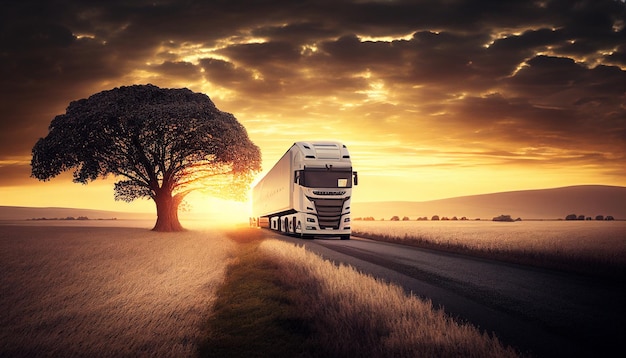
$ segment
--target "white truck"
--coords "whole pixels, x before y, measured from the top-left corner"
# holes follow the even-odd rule
[[[358,184],[357,172],[353,172],[350,156],[345,145],[337,142],[316,141],[314,142],[296,142],[292,146],[273,167],[252,189],[252,225],[306,238],[318,236],[336,236],[346,240],[350,238],[350,200],[353,186]]]

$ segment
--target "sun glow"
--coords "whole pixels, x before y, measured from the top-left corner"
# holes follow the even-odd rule
[[[317,44],[313,43],[314,44],[306,44],[302,46],[301,45],[301,49],[300,54],[310,56],[318,52],[318,48]]]
[[[359,35],[357,36],[361,42],[384,42],[403,41],[408,41],[412,39],[415,33],[416,32],[412,32],[404,35],[391,36],[393,35],[381,36],[377,36]]]
[[[188,219],[196,221],[200,224],[205,223],[208,225],[223,225],[246,223],[251,215],[251,205],[250,201],[240,202],[221,199],[197,192],[191,192],[185,200],[187,204],[186,208],[179,214],[182,220]]]
[[[228,57],[219,54],[219,50],[235,45],[240,45],[259,44],[266,43],[267,39],[258,37],[248,36],[232,36],[215,41],[212,47],[204,43],[185,42],[179,43],[172,40],[163,41],[156,51],[159,56],[167,58],[169,61],[173,57],[178,61],[188,62],[197,65],[203,59],[216,59],[229,61]]]
[[[97,37],[93,34],[87,33],[75,33],[77,34],[73,34],[77,39],[81,39],[85,38],[90,39],[94,39]]]

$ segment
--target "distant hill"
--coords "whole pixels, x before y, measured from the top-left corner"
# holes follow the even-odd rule
[[[471,220],[477,218],[490,220],[499,215],[509,215],[513,218],[532,219],[563,219],[570,214],[583,215],[593,217],[597,215],[610,215],[619,220],[626,220],[626,187],[595,185],[583,185],[549,189],[516,191],[457,197],[423,202],[409,202],[401,201],[352,203],[352,218],[373,216],[377,221],[383,218],[388,221],[394,214],[401,217],[408,216],[411,220],[426,216],[429,220],[434,215],[460,218],[464,216]],[[134,213],[72,208],[46,207],[26,207],[0,206],[0,220],[24,220],[40,218],[62,218],[83,216],[92,219],[156,220],[156,213]]]
[[[377,221],[383,218],[387,220],[395,215],[402,217],[407,215],[411,220],[426,216],[429,220],[434,215],[460,218],[464,216],[470,219],[491,219],[502,214],[509,215],[513,218],[532,219],[563,219],[570,214],[583,215],[595,218],[596,215],[610,215],[619,220],[626,219],[626,187],[597,185],[582,185],[548,189],[515,191],[458,197],[422,202],[368,202],[352,204],[352,218],[373,216]]]
[[[0,206],[0,220],[23,220],[44,218],[49,219],[63,219],[69,217],[77,218],[82,216],[91,219],[129,219],[142,220],[147,219],[154,220],[157,214],[118,212],[97,210],[73,208],[45,207],[27,207],[5,206]]]

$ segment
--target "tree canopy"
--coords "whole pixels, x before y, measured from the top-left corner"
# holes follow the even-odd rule
[[[153,230],[164,231],[183,230],[178,220],[178,207],[186,195],[195,190],[203,190],[222,198],[241,200],[247,195],[247,189],[254,176],[260,169],[260,150],[249,138],[245,129],[232,114],[220,111],[206,95],[185,89],[164,89],[151,85],[133,85],[100,92],[85,99],[71,102],[65,114],[56,116],[51,122],[48,135],[38,140],[32,151],[32,176],[40,180],[48,180],[65,171],[73,170],[73,182],[84,183],[112,175],[121,178],[114,186],[115,199],[129,202],[139,198],[149,198],[155,201],[157,209],[157,222]]]

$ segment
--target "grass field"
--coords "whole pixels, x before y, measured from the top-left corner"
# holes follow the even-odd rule
[[[353,221],[352,226],[353,234],[363,237],[449,251],[472,254],[507,261],[581,273],[623,277],[626,264],[626,221],[532,221],[510,222],[475,221]]]
[[[264,230],[242,229],[235,234],[222,230],[195,230],[173,234],[155,233],[145,228],[115,227],[110,223],[98,223],[46,226],[36,223],[0,225],[0,357],[54,357],[93,356],[103,357],[278,356],[395,356],[399,357],[422,356],[516,356],[515,352],[502,346],[495,338],[481,334],[471,325],[457,323],[427,302],[404,294],[401,289],[363,275],[348,267],[337,267],[300,247],[264,238]]]
[[[347,266],[338,266],[296,245],[273,239],[267,239],[267,230],[241,229],[226,233],[240,244],[238,260],[229,267],[225,284],[219,291],[215,314],[209,319],[207,339],[201,350],[202,356],[211,357],[233,356],[314,357],[517,357],[516,352],[501,345],[495,337],[482,334],[473,326],[456,322],[440,310],[434,309],[430,302],[405,294],[401,288],[362,274]]]
[[[43,226],[29,223],[28,226],[0,225],[0,357],[66,357],[71,356],[116,357],[129,356],[172,357],[185,357],[194,355],[202,333],[201,328],[211,312],[217,289],[222,284],[227,263],[232,262],[234,243],[216,231],[200,231],[171,234],[156,233],[143,228],[66,226]]]

